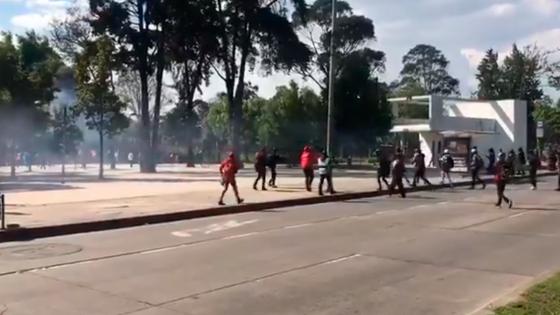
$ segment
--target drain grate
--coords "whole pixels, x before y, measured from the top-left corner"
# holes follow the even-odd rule
[[[70,244],[36,244],[30,245],[13,246],[0,248],[0,260],[26,260],[39,259],[62,256],[74,254],[82,251],[82,247]]]

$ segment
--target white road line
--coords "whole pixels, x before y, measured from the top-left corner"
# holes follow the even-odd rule
[[[303,224],[293,225],[283,227],[283,229],[293,229],[309,226],[313,224],[311,223],[307,223]]]
[[[328,261],[325,263],[323,264],[332,264],[348,260],[359,257],[363,256],[360,254],[354,254],[352,255]]]
[[[514,218],[529,214],[529,212],[521,212],[523,213],[519,213],[514,215],[509,216],[508,218]]]
[[[239,238],[249,237],[249,236],[261,234],[262,233],[256,232],[253,232],[249,233],[241,234],[229,236],[222,238],[222,240],[238,239]]]

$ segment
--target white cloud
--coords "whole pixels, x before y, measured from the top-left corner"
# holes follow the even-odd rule
[[[483,58],[484,58],[485,52],[472,48],[462,48],[460,52],[467,60],[471,69],[476,69]]]
[[[49,27],[51,22],[58,18],[62,18],[66,14],[64,10],[54,10],[50,12],[40,13],[37,12],[13,16],[10,20],[11,24],[16,27],[28,30],[30,29],[39,31],[45,29]]]
[[[71,3],[67,1],[61,0],[27,0],[25,5],[29,8],[39,8],[43,9],[60,8],[64,8],[70,6]]]
[[[517,7],[515,4],[511,3],[498,3],[500,4],[495,4],[489,7],[486,11],[488,13],[493,16],[498,17],[509,16],[513,15],[516,11]]]
[[[553,15],[560,9],[560,0],[525,0],[525,4],[535,11],[541,14],[546,15],[548,16]]]

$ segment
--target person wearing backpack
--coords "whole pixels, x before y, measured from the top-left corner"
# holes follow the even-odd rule
[[[486,189],[486,183],[480,178],[479,174],[480,170],[484,167],[484,163],[482,157],[478,154],[478,150],[474,147],[471,151],[471,156],[470,163],[469,167],[471,175],[471,185],[470,189],[475,189],[476,183],[478,182],[482,184],[482,189]]]
[[[445,178],[447,178],[449,183],[450,187],[453,188],[453,183],[450,175],[450,171],[454,168],[454,161],[448,149],[445,149],[443,154],[440,158],[440,167],[442,172],[441,175],[441,184],[443,185],[445,181]]]
[[[498,161],[496,165],[496,171],[495,180],[497,188],[497,193],[498,199],[495,206],[501,208],[502,202],[503,200],[508,204],[508,208],[512,209],[513,201],[509,198],[505,196],[505,191],[510,172],[512,171],[508,170],[509,165],[507,161],[504,153],[500,153],[498,157]]]
[[[420,149],[415,149],[415,153],[412,162],[415,168],[415,172],[412,184],[412,187],[416,187],[416,186],[420,181],[421,178],[425,184],[431,186],[431,184],[427,178],[426,180],[425,173],[426,169],[425,160],[425,156],[421,151]]]
[[[224,205],[223,199],[230,185],[233,189],[236,198],[239,205],[245,201],[239,197],[238,187],[236,181],[236,173],[238,172],[239,166],[238,162],[233,152],[228,154],[228,158],[223,161],[220,166],[219,170],[222,178],[223,189],[218,205]]]

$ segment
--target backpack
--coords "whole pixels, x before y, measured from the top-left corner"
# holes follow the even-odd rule
[[[445,163],[449,168],[450,169],[454,168],[454,161],[452,157],[450,156],[452,155],[447,155],[445,159]]]

